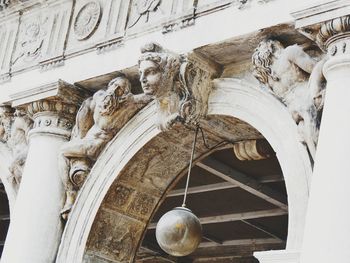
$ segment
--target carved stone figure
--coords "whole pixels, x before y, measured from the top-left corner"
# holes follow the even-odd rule
[[[11,128],[13,120],[14,114],[14,109],[9,106],[0,106],[0,141],[3,143],[7,143],[11,133]]]
[[[139,68],[141,85],[145,94],[151,96],[155,99],[157,108],[158,120],[157,124],[160,129],[165,130],[169,128],[174,121],[180,121],[184,123],[192,123],[196,122],[198,118],[206,114],[208,96],[211,90],[211,77],[213,74],[208,70],[201,68],[199,64],[193,61],[189,61],[187,57],[177,55],[165,50],[159,44],[151,43],[144,46],[141,50],[142,55],[139,60]]]
[[[318,63],[312,58],[298,45],[289,46],[284,48],[280,42],[275,40],[266,40],[261,42],[254,52],[252,59],[254,70],[253,74],[260,82],[271,90],[276,97],[286,105],[298,127],[301,139],[306,145],[312,158],[314,159],[318,135],[319,122],[323,107],[324,87],[323,83],[322,66],[325,60],[322,60]]]
[[[11,175],[8,179],[14,189],[18,189],[21,179],[23,168],[27,157],[28,145],[27,136],[30,129],[32,128],[33,122],[27,114],[27,113],[24,109],[18,108],[15,110],[9,106],[0,106],[0,138],[1,142],[6,144],[12,153],[12,159],[9,168]]]
[[[66,218],[75,200],[77,192],[84,182],[93,164],[106,145],[140,107],[149,101],[151,97],[143,95],[139,96],[130,93],[130,81],[123,75],[122,75],[110,81],[107,90],[99,90],[91,97],[85,100],[78,111],[76,118],[76,122],[72,132],[71,140],[61,147],[61,170],[62,177],[66,190],[66,202],[62,212],[63,218]]]
[[[14,115],[14,120],[12,124],[10,137],[7,143],[12,151],[12,162],[9,168],[12,175],[10,179],[14,185],[19,186],[21,179],[24,165],[27,157],[28,149],[28,135],[29,130],[33,127],[33,123],[32,119],[28,116],[26,111],[20,108],[17,108]]]

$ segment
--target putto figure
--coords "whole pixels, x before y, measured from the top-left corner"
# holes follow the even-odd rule
[[[259,45],[252,56],[252,60],[254,69],[253,74],[260,82],[271,90],[276,97],[286,105],[298,127],[302,142],[306,144],[310,154],[313,159],[315,155],[318,136],[319,124],[323,106],[324,88],[324,79],[322,73],[322,66],[326,60],[322,60],[318,63],[312,58],[298,45],[289,46],[285,48],[279,41],[273,40],[264,40]]]
[[[72,132],[71,140],[61,147],[61,173],[66,192],[66,201],[62,213],[62,217],[66,219],[75,200],[77,192],[84,182],[92,166],[106,145],[123,126],[136,112],[141,107],[150,100],[148,96],[134,96],[130,91],[131,86],[129,80],[123,74],[110,81],[107,90],[99,90],[92,97],[85,100],[79,110],[76,117],[76,122]]]
[[[141,50],[142,55],[139,60],[139,66],[140,80],[143,90],[146,95],[152,96],[155,100],[157,108],[158,120],[157,124],[160,129],[165,130],[169,128],[171,124],[178,120],[185,120],[189,111],[191,96],[189,89],[181,80],[180,71],[181,62],[179,56],[163,49],[162,47],[155,43],[151,43],[144,46]]]

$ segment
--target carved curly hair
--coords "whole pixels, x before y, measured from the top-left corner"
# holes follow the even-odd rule
[[[283,45],[278,41],[269,39],[270,40],[264,40],[260,42],[258,46],[255,50],[252,56],[253,71],[253,75],[259,80],[259,82],[270,87],[269,82],[269,77],[278,82],[278,77],[274,74],[271,68],[273,61],[273,56],[278,49],[283,49]]]
[[[178,93],[181,99],[185,94],[189,93],[183,85],[175,85],[179,78],[181,62],[179,56],[168,51],[162,48],[159,44],[155,43],[148,43],[141,48],[141,55],[138,62],[139,66],[142,61],[148,60],[157,64],[159,68],[163,70],[163,74],[164,74],[163,78],[174,82],[174,85],[171,87],[174,92]]]

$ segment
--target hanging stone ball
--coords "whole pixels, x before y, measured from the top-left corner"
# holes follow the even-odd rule
[[[190,209],[183,207],[177,207],[172,210],[166,213],[162,216],[157,224],[156,231],[156,238],[159,245],[165,252],[171,255],[180,257],[181,256],[185,256],[190,254],[196,250],[200,243],[202,238],[202,228],[199,219],[194,215]]]

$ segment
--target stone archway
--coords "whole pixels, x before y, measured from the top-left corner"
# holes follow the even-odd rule
[[[181,126],[175,127],[169,132],[161,133],[155,126],[154,104],[151,103],[134,117],[117,135],[102,154],[92,170],[78,197],[65,230],[56,262],[82,262],[84,255],[87,262],[90,255],[85,253],[87,249],[98,250],[104,256],[113,254],[113,259],[119,262],[130,262],[134,257],[148,222],[169,187],[182,173],[186,169],[191,136],[188,130]],[[259,130],[270,143],[276,152],[285,177],[289,207],[289,234],[287,242],[287,249],[300,249],[308,194],[308,183],[311,172],[311,167],[306,150],[298,141],[298,135],[296,126],[286,109],[273,96],[262,91],[243,81],[231,79],[218,79],[213,82],[216,88],[212,93],[209,102],[209,115],[223,115],[230,116],[243,120]],[[159,164],[164,170],[149,170],[151,161],[155,165]],[[213,135],[210,139],[213,145],[221,140]],[[201,155],[209,151],[199,146]],[[171,165],[171,160],[178,159],[177,165]],[[255,135],[253,130],[247,137]],[[183,143],[179,148],[179,137]],[[143,162],[138,157],[144,156]]]

